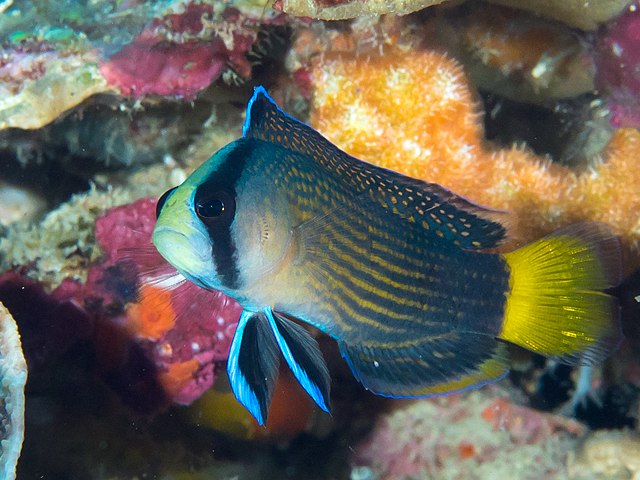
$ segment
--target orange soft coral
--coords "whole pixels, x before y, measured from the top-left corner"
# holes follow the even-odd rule
[[[640,180],[640,132],[629,129],[617,131],[605,151],[603,160],[596,168],[581,174],[538,157],[525,149],[517,147],[499,150],[485,142],[478,104],[461,68],[456,62],[438,53],[389,51],[382,56],[361,58],[349,56],[326,58],[314,69],[311,124],[333,142],[354,156],[447,187],[485,206],[512,211],[517,221],[512,232],[515,242],[527,242],[564,225],[581,220],[595,220],[608,223],[622,239],[632,267],[640,266],[640,195],[637,191]]]
[[[153,340],[157,340],[164,336],[175,324],[176,314],[171,305],[171,292],[151,285],[143,285],[140,290],[140,301],[129,306],[127,313],[130,320],[129,327],[134,335],[144,338]]]

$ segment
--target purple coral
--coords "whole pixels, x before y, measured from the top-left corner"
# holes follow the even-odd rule
[[[595,56],[597,64],[596,85],[608,101],[612,116],[611,120],[614,127],[625,127],[640,128],[640,5],[636,2],[629,6],[621,16],[610,25],[597,41]]]

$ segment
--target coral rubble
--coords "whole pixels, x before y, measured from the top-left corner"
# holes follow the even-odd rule
[[[25,401],[24,390],[27,377],[27,366],[23,354],[18,331],[14,320],[7,309],[0,303],[0,415],[0,477],[7,480],[15,479],[15,471],[22,445],[24,434],[24,417]]]

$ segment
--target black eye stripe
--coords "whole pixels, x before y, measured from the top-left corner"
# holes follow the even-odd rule
[[[206,228],[211,241],[213,259],[216,266],[219,279],[225,287],[234,289],[239,287],[239,275],[236,256],[236,246],[231,234],[231,228],[235,217],[236,205],[236,185],[241,175],[247,160],[254,153],[255,141],[241,139],[235,141],[235,148],[227,153],[226,157],[218,169],[214,172],[197,187],[193,200],[193,205],[198,218]],[[224,205],[223,211],[217,211],[211,202],[216,199],[221,200]],[[220,214],[218,215],[206,216],[202,214]]]
[[[164,205],[171,194],[175,191],[177,187],[173,187],[165,192],[159,199],[156,205],[156,219],[158,218]]]

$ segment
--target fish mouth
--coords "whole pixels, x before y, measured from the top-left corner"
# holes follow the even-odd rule
[[[195,230],[186,233],[167,226],[159,226],[153,230],[152,240],[158,251],[162,256],[180,272],[189,276],[196,276],[205,269],[211,268],[211,246],[209,240],[202,233]]]
[[[157,249],[162,253],[166,250],[185,242],[189,242],[188,236],[182,232],[169,227],[156,227],[153,232],[152,236],[152,240]]]

